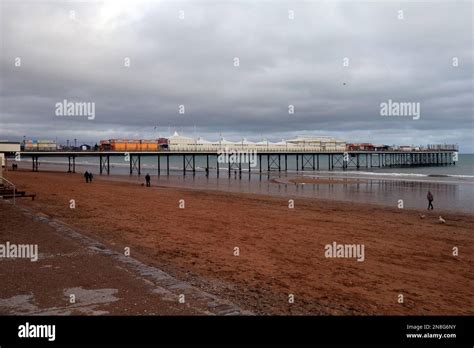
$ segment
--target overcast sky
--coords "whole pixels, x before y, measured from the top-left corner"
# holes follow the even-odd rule
[[[0,139],[17,140],[34,138],[66,140],[77,138],[79,143],[92,143],[111,138],[155,138],[176,130],[186,135],[199,135],[214,141],[221,134],[230,140],[267,138],[277,140],[301,134],[332,135],[350,142],[370,142],[395,144],[459,143],[462,152],[473,153],[473,6],[471,1],[385,1],[231,1],[162,1],[126,2],[114,0],[102,2],[16,1],[1,0],[1,50]],[[95,103],[95,119],[56,116],[56,103],[64,101]],[[389,101],[420,103],[420,117],[381,117],[380,104]],[[294,105],[294,114],[287,113],[289,104]],[[179,114],[179,105],[184,105],[186,114]],[[126,58],[130,58],[130,67],[123,66]],[[344,58],[348,58],[349,66],[343,67]],[[233,66],[236,56],[241,66]]]

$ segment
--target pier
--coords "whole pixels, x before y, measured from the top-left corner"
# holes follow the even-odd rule
[[[219,162],[219,153],[215,151],[165,151],[136,152],[108,151],[19,151],[20,158],[31,158],[33,171],[39,171],[39,160],[46,158],[68,158],[68,172],[76,173],[76,159],[82,157],[93,157],[97,159],[100,175],[111,175],[111,158],[122,157],[129,165],[130,175],[136,174],[141,175],[142,168],[141,161],[143,157],[155,157],[157,165],[157,175],[170,175],[170,158],[178,158],[182,165],[182,171],[183,175],[196,172],[196,158],[205,159],[205,171],[207,176],[213,168],[219,177],[219,171],[223,168],[228,169],[228,176],[232,171],[241,173],[246,169],[248,173],[257,172],[282,172],[289,170],[288,164],[290,159],[296,162],[296,171],[318,171],[324,165],[327,170],[339,170],[369,168],[437,166],[455,165],[457,158],[457,150],[390,151],[361,151],[327,152],[260,152],[254,154],[258,159],[254,166],[239,160],[226,163]],[[238,158],[242,154],[236,154]]]

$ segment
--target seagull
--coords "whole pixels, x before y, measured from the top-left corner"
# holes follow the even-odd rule
[[[445,222],[446,224],[446,220],[444,219],[440,216],[439,217],[439,221],[444,224]]]
[[[421,214],[419,215],[420,219],[424,219],[425,217],[425,215]]]

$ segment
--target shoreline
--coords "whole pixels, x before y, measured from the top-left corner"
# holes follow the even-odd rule
[[[261,174],[252,172],[252,181],[246,173],[240,177],[233,175],[223,175],[219,177],[207,177],[201,173],[195,175],[189,174],[183,177],[180,171],[176,171],[180,174],[165,175],[158,176],[155,172],[151,174],[152,180],[152,186],[194,190],[263,195],[264,196],[277,196],[292,195],[296,197],[316,200],[320,201],[370,205],[390,208],[397,207],[397,200],[401,198],[405,201],[413,197],[405,197],[401,195],[407,190],[412,190],[412,184],[420,185],[418,190],[422,189],[426,191],[421,197],[416,197],[419,206],[407,205],[402,209],[424,211],[425,200],[424,196],[430,187],[441,187],[442,193],[452,189],[460,190],[457,185],[465,184],[457,181],[455,187],[450,183],[431,182],[423,180],[406,180],[398,178],[366,178],[359,176],[352,177],[337,175],[330,177],[321,175],[305,173],[284,174],[270,173]],[[366,190],[361,189],[360,195],[355,192],[347,193],[347,188],[360,186],[370,188],[387,185],[390,191],[390,185],[402,185],[396,188],[399,196],[389,200],[380,200],[376,198],[387,193],[374,191],[367,195]],[[115,174],[107,175],[94,174],[95,180],[144,184],[144,176],[148,172],[144,171],[140,176],[138,174],[130,175]],[[461,205],[462,209],[455,207],[438,206],[439,199],[435,194],[435,211],[442,213],[462,213],[474,215],[474,199],[468,195],[469,201]],[[36,173],[67,175],[75,174],[53,170],[42,170]],[[19,168],[17,172],[28,173],[35,173],[25,168]],[[338,195],[332,194],[333,189],[340,193]],[[82,175],[81,171],[76,171],[75,175]],[[6,173],[16,173],[10,171]]]
[[[96,179],[92,184],[86,184],[80,174],[36,173],[16,172],[11,177],[20,187],[38,194],[36,201],[22,200],[20,204],[77,228],[81,233],[97,239],[118,252],[129,245],[134,256],[142,262],[159,268],[186,282],[238,304],[242,308],[259,314],[380,315],[433,315],[438,314],[473,315],[474,308],[464,305],[474,297],[474,290],[471,286],[470,266],[473,262],[474,248],[472,229],[474,218],[473,214],[442,212],[447,224],[439,224],[438,211],[432,212],[293,197],[282,197],[184,188],[158,187],[145,188],[138,183]],[[329,259],[324,256],[324,246],[333,243],[363,243],[366,253],[364,262],[348,259]],[[459,257],[451,256],[451,249],[455,244],[462,251]],[[404,306],[397,303],[398,293],[406,294]],[[77,202],[76,210],[69,209],[69,201],[73,197]],[[287,296],[294,293],[297,301],[289,306]],[[295,200],[295,209],[288,209],[289,198]],[[178,208],[181,198],[187,203],[185,209]],[[236,246],[240,248],[240,256],[232,255]]]

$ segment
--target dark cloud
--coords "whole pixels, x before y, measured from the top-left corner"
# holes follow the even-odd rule
[[[25,135],[30,138],[80,139],[84,143],[112,137],[151,137],[177,130],[216,139],[220,133],[232,139],[244,136],[256,140],[262,136],[274,140],[305,134],[335,135],[349,141],[369,141],[392,144],[459,143],[463,152],[473,152],[473,92],[472,1],[396,2],[269,2],[232,1],[225,4],[217,1],[169,1],[125,2],[112,0],[103,2],[39,2],[1,1],[1,119],[0,138],[20,139]],[[96,119],[55,117],[55,104],[63,100],[96,103]],[[380,103],[389,100],[405,102],[420,102],[421,119],[380,117]],[[178,107],[182,103],[186,109],[185,115],[178,115]],[[295,115],[288,114],[288,104],[295,105]],[[14,67],[15,57],[21,57],[21,67]],[[131,67],[123,67],[126,56],[131,59]],[[459,67],[452,67],[453,56],[459,59]],[[295,20],[288,19],[288,10],[294,10]],[[234,57],[239,57],[240,67],[233,67]],[[344,57],[349,57],[349,67],[342,67]],[[404,20],[398,19],[399,10],[403,10]],[[184,19],[179,19],[180,10],[184,10]],[[71,11],[75,11],[75,20],[70,19]]]

